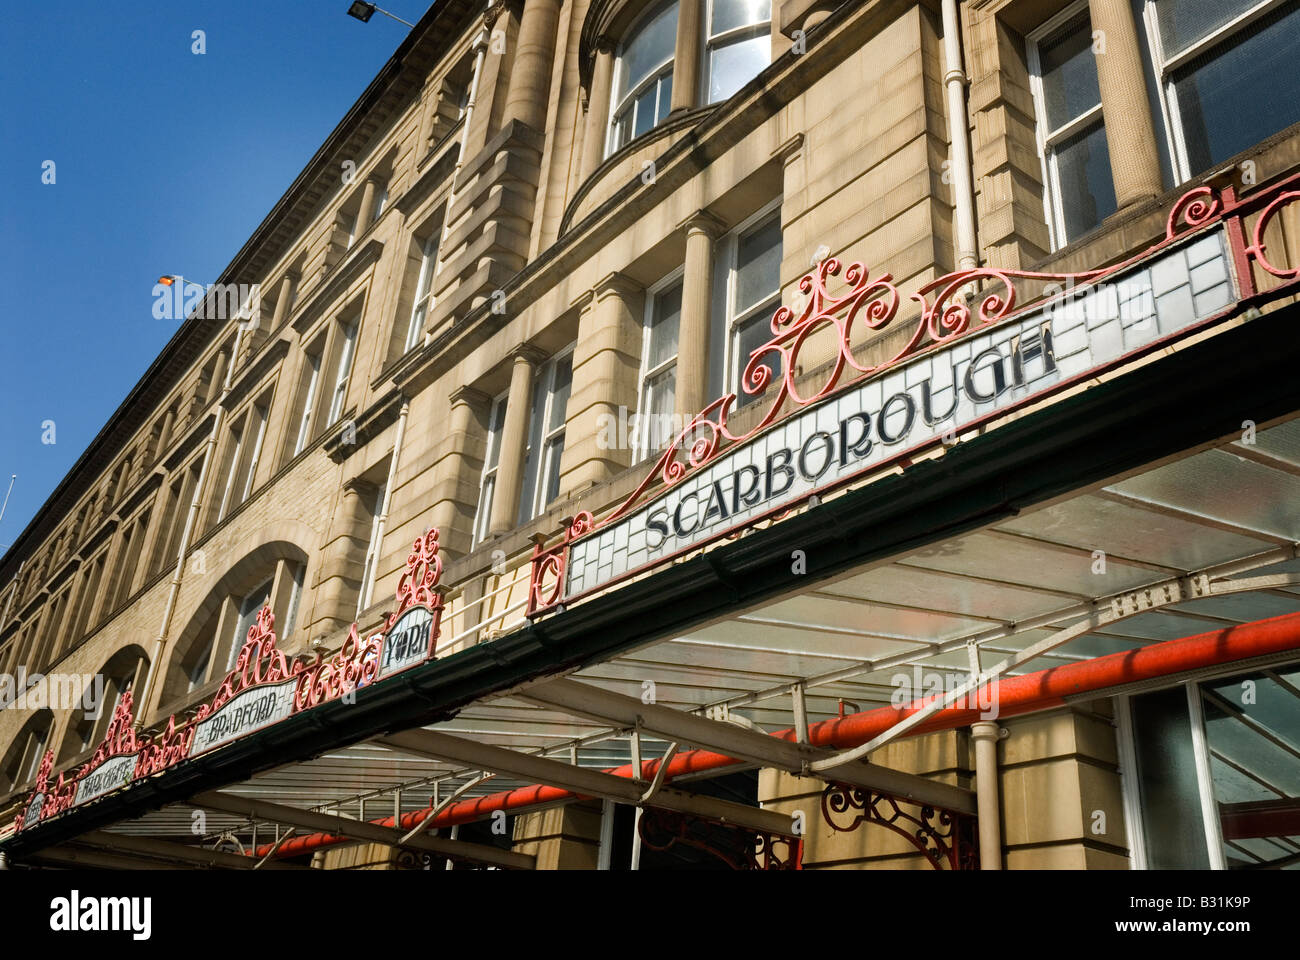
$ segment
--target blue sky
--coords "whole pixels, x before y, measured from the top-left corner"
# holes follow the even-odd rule
[[[13,473],[19,474],[0,527],[0,554],[15,540],[177,328],[177,322],[153,319],[152,290],[160,273],[212,283],[407,34],[406,27],[377,13],[367,25],[346,16],[349,0],[210,0],[168,3],[43,0],[6,10],[0,42],[0,279],[5,293],[0,320],[0,501]],[[429,5],[428,0],[388,0],[384,8],[414,23]],[[193,53],[194,30],[204,30],[206,53]],[[54,421],[54,444],[42,443],[43,421]],[[54,160],[54,184],[41,183],[46,160]]]

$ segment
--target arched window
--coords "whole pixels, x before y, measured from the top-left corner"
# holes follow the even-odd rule
[[[104,679],[103,695],[92,710],[75,712],[64,736],[58,754],[58,761],[62,763],[96,747],[103,740],[118,704],[126,692],[139,689],[143,684],[149,668],[149,659],[141,647],[133,644],[118,651],[96,673]]]
[[[633,139],[647,132],[667,117],[671,107],[674,53],[676,45],[678,7],[675,1],[653,9],[639,20],[625,36],[619,47],[615,69],[612,102],[613,108],[607,153],[612,153]]]
[[[47,748],[53,725],[53,714],[48,710],[42,710],[33,715],[23,727],[6,752],[0,766],[0,792],[6,793],[31,781],[36,775]]]
[[[772,0],[692,0],[700,4],[699,16],[681,19],[677,0],[665,3],[651,4],[617,42],[610,101],[610,114],[605,153],[606,157],[665,121],[673,107],[676,57],[683,56],[698,65],[698,69],[679,68],[677,82],[692,85],[677,92],[678,109],[715,104],[732,97],[771,62]]]
[[[302,551],[288,543],[277,542],[262,547],[239,562],[219,581],[177,638],[175,652],[167,665],[161,703],[166,706],[221,678],[232,669],[259,610],[269,602],[275,617],[275,632],[282,640],[291,636],[296,628],[306,569],[306,558]]]

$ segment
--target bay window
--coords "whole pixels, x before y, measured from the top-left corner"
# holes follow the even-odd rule
[[[708,13],[705,24],[708,103],[716,103],[731,97],[771,62],[771,0],[708,0]]]
[[[607,154],[613,153],[627,143],[647,132],[667,117],[670,111],[678,12],[677,2],[655,8],[639,22],[626,36],[618,51],[614,77],[614,93]]]

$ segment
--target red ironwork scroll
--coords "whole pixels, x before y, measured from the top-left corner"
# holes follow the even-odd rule
[[[744,431],[731,426],[739,395],[728,392],[701,409],[664,450],[634,491],[599,519],[586,512],[566,522],[559,541],[548,547],[541,541],[534,546],[528,607],[530,619],[551,611],[563,602],[570,547],[574,542],[628,516],[634,509],[703,470],[725,451],[750,440],[791,413],[824,400],[915,357],[1057,301],[1080,296],[1081,291],[1203,231],[1221,224],[1226,228],[1241,304],[1257,295],[1252,265],[1281,280],[1298,281],[1300,266],[1278,267],[1267,255],[1264,235],[1280,210],[1300,198],[1299,173],[1240,198],[1232,185],[1201,185],[1185,192],[1167,213],[1164,237],[1138,254],[1111,265],[1078,272],[1036,272],[989,266],[957,271],[924,284],[907,298],[917,306],[914,317],[900,318],[905,298],[889,272],[873,276],[866,264],[828,258],[798,281],[800,306],[777,308],[770,322],[771,338],[752,352],[742,375],[742,390],[767,405],[762,414]],[[909,337],[891,356],[876,363],[862,363],[854,349],[855,333],[879,332],[902,323],[912,323]],[[800,352],[812,337],[830,332],[838,348],[814,387],[799,387]],[[1248,245],[1245,239],[1245,217],[1258,213]],[[832,292],[831,279],[843,276],[843,287]]]

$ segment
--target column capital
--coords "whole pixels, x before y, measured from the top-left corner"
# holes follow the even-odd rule
[[[343,490],[346,494],[363,496],[372,495],[378,490],[377,485],[357,476],[343,482]]]
[[[626,298],[638,295],[643,291],[643,287],[625,275],[616,271],[609,274],[597,282],[591,291],[597,300],[611,294]]]
[[[694,233],[703,233],[715,241],[726,232],[726,225],[719,219],[707,211],[702,209],[694,212],[679,224],[678,229],[688,236]]]
[[[473,408],[486,409],[492,398],[488,393],[477,388],[467,385],[459,385],[452,390],[449,397],[452,406],[463,403]]]
[[[526,362],[536,367],[544,362],[549,356],[545,351],[531,344],[521,343],[511,350],[508,355],[509,359],[515,364]]]

